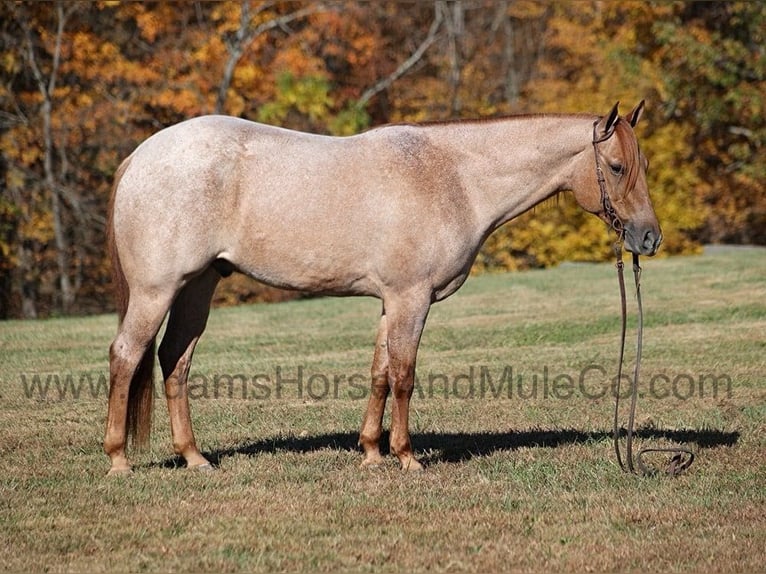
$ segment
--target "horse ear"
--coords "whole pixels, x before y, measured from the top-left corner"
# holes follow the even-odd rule
[[[634,129],[643,114],[645,100],[641,100],[641,101],[625,118],[630,124]]]
[[[599,123],[598,127],[598,131],[604,136],[610,135],[619,119],[619,113],[618,109],[619,105],[619,100],[613,107],[609,114],[603,117]]]

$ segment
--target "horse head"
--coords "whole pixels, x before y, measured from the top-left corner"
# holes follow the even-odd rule
[[[593,135],[594,162],[591,155],[590,167],[585,168],[586,177],[582,178],[574,191],[577,201],[584,209],[597,215],[611,226],[624,240],[626,250],[639,255],[655,255],[663,237],[649,196],[646,174],[648,166],[647,159],[640,150],[634,130],[643,112],[645,102],[641,101],[629,114],[620,117],[617,102],[608,115],[599,118],[594,124]]]

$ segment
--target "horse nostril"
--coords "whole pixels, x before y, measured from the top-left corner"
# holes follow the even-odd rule
[[[648,230],[645,234],[643,240],[643,247],[648,253],[653,254],[657,251],[662,240],[661,235],[657,234],[652,230]]]
[[[652,246],[654,242],[654,233],[650,230],[645,232],[643,243],[644,247],[648,247],[647,248]]]

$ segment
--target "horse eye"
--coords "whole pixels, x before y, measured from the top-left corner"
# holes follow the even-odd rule
[[[623,175],[624,171],[624,166],[618,163],[611,163],[610,165],[610,169],[614,175],[619,176]]]

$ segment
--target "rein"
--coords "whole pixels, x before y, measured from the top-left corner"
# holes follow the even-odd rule
[[[636,357],[630,393],[630,409],[626,437],[625,460],[623,458],[620,443],[619,408],[627,325],[627,309],[622,248],[625,232],[625,227],[613,207],[606,190],[606,184],[596,145],[609,139],[614,134],[614,127],[599,138],[597,134],[598,119],[594,124],[592,141],[594,149],[597,179],[600,189],[602,208],[611,228],[617,233],[618,239],[614,245],[621,301],[621,336],[615,395],[615,403],[613,423],[613,443],[618,464],[624,472],[645,476],[652,476],[659,474],[657,470],[646,465],[643,460],[644,454],[660,452],[674,453],[665,472],[671,476],[678,476],[691,465],[695,457],[691,450],[681,447],[647,447],[640,449],[634,458],[633,451],[633,440],[635,429],[635,416],[638,394],[638,386],[642,353],[643,331],[643,311],[640,284],[641,269],[638,254],[632,253],[633,271],[636,291],[638,319],[637,330]]]

